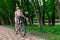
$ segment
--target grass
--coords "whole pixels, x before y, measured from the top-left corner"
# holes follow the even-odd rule
[[[41,36],[45,35],[46,37],[46,34],[48,34],[47,39],[50,40],[60,40],[60,25],[51,26],[45,25],[44,26],[39,28],[37,25],[33,25],[35,26],[28,26],[27,25],[26,30],[30,32],[31,31],[35,32],[35,34],[36,32],[38,36],[42,34],[40,33],[47,33],[45,34],[44,34]]]
[[[33,25],[35,26],[26,26],[26,30],[29,31],[34,31],[40,33],[38,32],[44,33],[53,34],[60,35],[60,25],[52,26],[45,25],[45,26],[39,28],[37,25]]]
[[[56,36],[58,37],[51,37],[47,39],[49,40],[60,40],[60,36]]]
[[[41,35],[41,33],[46,33],[47,34],[51,36],[47,36],[47,38],[49,40],[60,40],[60,25],[51,26],[45,25],[44,26],[39,28],[37,25],[32,25],[34,26],[27,25],[26,27],[26,31],[29,32],[34,33],[34,32],[38,34],[36,34],[37,36]],[[13,29],[14,27],[15,26],[9,25],[4,25],[7,27]],[[46,36],[45,34],[44,35]],[[42,36],[43,36],[43,35],[42,35]]]

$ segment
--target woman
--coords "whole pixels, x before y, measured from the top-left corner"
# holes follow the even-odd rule
[[[24,18],[25,18],[22,12],[19,8],[20,7],[16,7],[15,16],[15,29],[17,30],[15,30],[18,34],[19,25],[19,21],[18,17],[20,17],[20,16]]]

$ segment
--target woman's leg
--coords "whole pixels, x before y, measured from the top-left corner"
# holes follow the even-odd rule
[[[20,27],[20,23],[18,18],[16,22],[15,21],[16,26],[16,30],[18,34],[19,33]]]
[[[18,26],[17,22],[16,21],[15,24],[15,28],[17,32]]]
[[[18,21],[19,20],[15,19],[15,30],[16,34],[18,34],[19,28]]]

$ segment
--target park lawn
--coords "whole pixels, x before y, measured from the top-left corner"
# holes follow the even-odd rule
[[[40,28],[36,25],[32,26],[28,26],[27,25],[26,30],[30,32],[37,36],[40,36],[41,38],[41,36],[48,39],[49,40],[60,40],[60,25],[50,26],[46,25],[42,27],[40,27]],[[35,31],[35,34],[34,33]]]
[[[60,25],[51,26],[45,25],[39,28],[37,25],[32,25],[34,26],[27,25],[26,27],[26,31],[29,32],[34,35],[38,36],[42,37],[41,36],[48,39],[49,40],[60,40]],[[14,27],[15,26],[8,25],[4,25],[7,27],[13,29]]]

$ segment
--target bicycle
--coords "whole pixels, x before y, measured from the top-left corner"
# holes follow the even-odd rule
[[[18,32],[19,30],[19,32],[23,38],[26,34],[26,29],[24,23],[24,18],[20,16],[18,19],[19,19],[19,27],[17,28],[15,28],[16,35]],[[17,31],[16,32],[16,30],[17,30]]]

